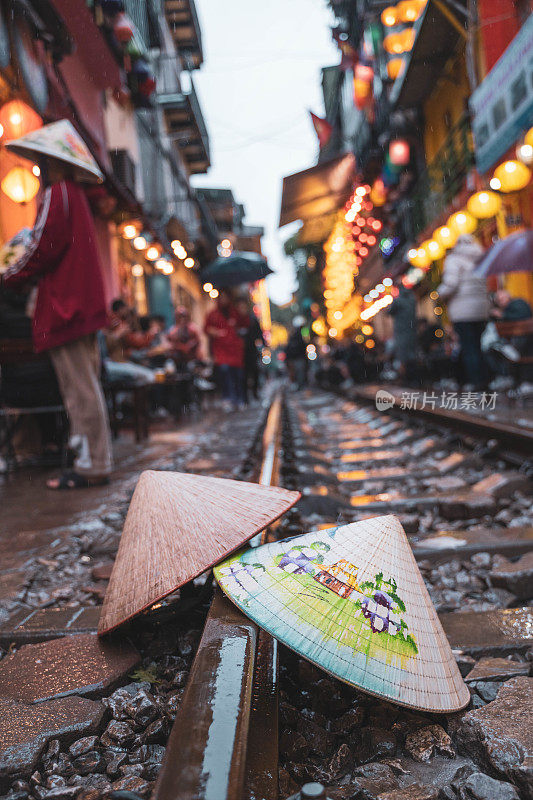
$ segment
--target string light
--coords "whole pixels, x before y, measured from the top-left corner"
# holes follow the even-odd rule
[[[204,292],[209,293],[213,288],[213,287],[212,283],[206,282],[205,284],[204,282],[203,288]]]

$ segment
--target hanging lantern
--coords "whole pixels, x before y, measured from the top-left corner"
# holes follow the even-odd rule
[[[1,183],[1,187],[4,193],[14,202],[23,204],[31,201],[36,195],[40,187],[40,183],[37,177],[28,169],[19,166],[13,168],[6,174]]]
[[[462,210],[450,216],[447,222],[447,226],[459,236],[463,234],[471,234],[476,230],[477,224],[477,220],[467,210]]]
[[[502,204],[501,197],[493,191],[482,191],[476,193],[469,198],[467,205],[467,209],[472,215],[478,219],[487,219],[495,216],[500,209]]]
[[[0,123],[3,129],[3,136],[6,141],[16,139],[42,127],[43,121],[41,117],[28,105],[20,100],[13,100],[4,104],[0,109]]]
[[[147,249],[145,255],[146,259],[151,261],[155,261],[160,258],[162,252],[162,248],[158,245],[152,243]]]
[[[437,240],[433,239],[429,239],[422,243],[421,247],[426,253],[428,257],[431,261],[435,261],[441,258],[445,255],[445,249]]]
[[[431,260],[426,251],[426,250],[421,247],[419,248],[413,248],[409,250],[407,256],[409,261],[411,265],[420,269],[427,269],[431,264]]]
[[[506,193],[519,191],[527,186],[531,177],[531,171],[526,165],[516,160],[510,160],[501,164],[495,169],[494,174],[495,178],[499,180],[501,185],[501,191]]]
[[[402,58],[397,57],[389,60],[387,64],[387,71],[388,77],[392,80],[396,80],[399,76],[402,70],[404,62]]]
[[[134,37],[134,30],[132,22],[124,12],[119,12],[116,17],[113,24],[113,33],[118,42],[122,44],[127,44]]]
[[[525,164],[529,166],[533,163],[533,144],[530,144],[525,141],[516,147],[516,152],[517,158]]]
[[[433,235],[433,239],[443,246],[443,248],[448,249],[452,248],[455,244],[457,239],[458,234],[453,230],[447,226],[441,226],[434,231]]]
[[[390,54],[397,55],[401,55],[404,51],[404,45],[402,35],[401,33],[394,33],[386,36],[383,41],[383,46],[386,52]]]
[[[370,193],[370,197],[375,207],[380,207],[384,205],[386,201],[386,191],[383,180],[381,178],[377,178],[374,182]]]
[[[414,28],[410,27],[406,28],[400,35],[403,48],[403,52],[409,52],[413,47],[416,36]]]
[[[397,8],[393,6],[388,6],[390,7],[385,8],[381,14],[381,20],[384,26],[389,27],[395,26],[399,22],[398,17]]]
[[[404,140],[397,139],[390,142],[388,151],[390,163],[395,166],[406,166],[410,160],[410,148],[408,142]]]
[[[123,223],[120,229],[121,234],[124,239],[128,240],[132,240],[136,238],[140,233],[141,227],[139,221],[130,221]]]
[[[372,67],[362,64],[357,64],[354,71],[354,98],[356,106],[361,109],[365,106],[371,93],[373,78],[374,80],[374,72]]]
[[[397,14],[400,21],[406,23],[411,23],[417,20],[421,14],[423,7],[417,0],[402,0],[396,8]]]

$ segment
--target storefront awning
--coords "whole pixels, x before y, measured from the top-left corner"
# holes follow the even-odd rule
[[[307,220],[336,211],[346,200],[352,190],[356,167],[355,156],[349,153],[306,170],[287,176],[283,179],[282,200],[280,218],[280,227],[297,220]]]
[[[435,83],[450,56],[454,51],[460,38],[466,34],[461,32],[461,23],[440,0],[429,0],[423,15],[416,25],[418,29],[413,47],[407,58],[407,64],[402,76],[396,82],[391,93],[391,104],[393,108],[410,108],[420,106],[434,89]]]

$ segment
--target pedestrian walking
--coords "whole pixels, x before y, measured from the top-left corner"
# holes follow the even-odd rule
[[[107,317],[103,282],[94,225],[85,193],[79,184],[80,180],[94,179],[99,170],[87,148],[71,124],[64,120],[45,127],[11,143],[14,151],[38,161],[45,189],[29,245],[25,252],[2,276],[2,283],[11,290],[37,280],[38,290],[32,328],[34,347],[37,352],[48,352],[55,370],[60,390],[69,420],[71,445],[76,451],[74,469],[47,483],[50,489],[86,488],[108,482],[112,466],[111,438],[107,410],[100,382],[100,360],[96,332],[106,326]]]
[[[464,234],[458,237],[456,244],[445,260],[442,281],[438,289],[439,297],[447,303],[448,316],[459,339],[464,383],[476,389],[484,389],[487,380],[486,369],[481,348],[481,338],[489,316],[489,299],[485,278],[475,275],[474,271],[483,253],[482,247],[472,235]]]
[[[416,301],[413,291],[400,284],[399,293],[389,308],[388,313],[393,317],[393,330],[394,352],[395,359],[400,362],[400,372],[403,379],[410,384],[415,380],[417,368],[416,362],[417,340]]]
[[[244,341],[244,378],[243,382],[245,403],[248,405],[250,392],[254,400],[258,400],[260,370],[259,365],[260,348],[266,345],[261,327],[255,314],[250,309],[247,300],[241,298],[237,303],[237,309],[239,313],[246,322],[246,326],[240,330]]]
[[[290,380],[293,385],[295,384],[297,389],[301,389],[305,385],[307,377],[307,356],[306,345],[302,335],[302,328],[305,323],[305,318],[298,316],[293,319],[293,329],[288,341],[285,351],[286,362]]]
[[[239,329],[246,328],[247,322],[237,310],[234,305],[232,296],[228,290],[220,289],[215,308],[207,316],[205,324],[205,332],[210,341],[211,352],[224,402],[227,408],[235,410],[244,404],[244,393],[243,388],[244,376],[244,340],[239,334]]]

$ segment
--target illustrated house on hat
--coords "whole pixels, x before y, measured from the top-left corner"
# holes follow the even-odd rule
[[[299,492],[244,482],[182,473],[149,470],[141,474],[132,498],[99,621],[98,634],[108,633],[207,570],[233,552],[287,511],[300,497]]]
[[[451,712],[465,707],[470,698],[400,522],[395,516],[388,515],[272,543],[234,555],[215,568],[215,576],[224,592],[248,616],[281,642],[331,674],[364,691],[406,706],[434,712]]]

